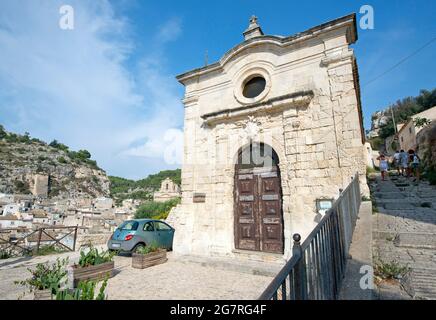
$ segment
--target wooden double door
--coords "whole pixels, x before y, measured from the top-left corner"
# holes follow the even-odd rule
[[[281,188],[279,171],[277,166],[267,167],[243,169],[236,167],[235,178],[235,247],[238,249],[277,253],[283,253],[283,221]]]

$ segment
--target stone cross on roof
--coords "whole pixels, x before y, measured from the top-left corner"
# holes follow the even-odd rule
[[[263,32],[258,23],[258,18],[254,15],[252,15],[249,21],[249,25],[247,29],[245,30],[243,34],[245,39],[246,40],[250,39],[254,37],[261,36],[263,35]]]
[[[252,15],[250,19],[250,25],[255,24],[257,25],[257,22],[258,18],[254,15]]]

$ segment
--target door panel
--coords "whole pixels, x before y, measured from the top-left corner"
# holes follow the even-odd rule
[[[283,253],[283,222],[281,202],[281,197],[280,180],[277,167],[272,167],[268,168],[259,168],[236,170],[235,179],[235,247],[239,249],[252,250],[279,253]]]
[[[260,246],[256,228],[257,222],[257,202],[255,197],[257,186],[257,178],[251,174],[237,174],[235,182],[237,186],[235,195],[236,199],[236,210],[237,212],[235,216],[235,230],[236,248],[248,250],[259,250]]]
[[[283,222],[281,203],[281,197],[280,180],[277,171],[277,167],[275,172],[271,172],[267,174],[261,174],[259,178],[262,192],[260,203],[260,211],[261,245],[261,250],[267,252],[283,253]]]
[[[159,245],[169,250],[172,246],[173,236],[173,229],[169,227],[169,226],[162,222],[156,221],[154,223],[158,239]]]

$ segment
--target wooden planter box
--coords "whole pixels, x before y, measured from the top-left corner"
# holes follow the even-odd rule
[[[48,289],[44,290],[36,290],[32,293],[34,293],[34,299],[32,300],[52,300],[51,289]]]
[[[86,267],[74,266],[72,267],[74,287],[76,287],[80,281],[89,280],[101,280],[108,276],[111,277],[113,276],[114,265],[113,261],[105,263]]]
[[[168,260],[167,258],[167,254],[166,250],[162,249],[159,250],[145,255],[144,254],[132,253],[132,267],[135,268],[142,269],[150,267],[156,265],[164,263]]]

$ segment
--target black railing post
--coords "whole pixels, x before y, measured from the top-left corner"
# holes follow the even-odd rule
[[[300,234],[297,233],[293,235],[294,244],[292,250],[294,255],[298,257],[298,261],[295,266],[294,282],[295,294],[295,300],[301,300],[305,299],[304,287],[306,286],[305,281],[305,263],[303,254],[302,249],[300,244],[301,238]]]

